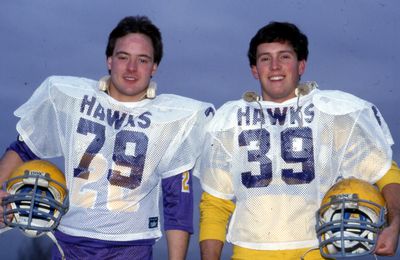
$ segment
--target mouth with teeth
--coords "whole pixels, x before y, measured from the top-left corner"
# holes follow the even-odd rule
[[[124,76],[123,78],[128,81],[135,81],[138,79],[136,77],[132,76]]]
[[[268,78],[270,81],[279,81],[284,79],[284,76],[272,76]]]

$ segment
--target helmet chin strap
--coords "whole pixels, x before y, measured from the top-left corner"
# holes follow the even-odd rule
[[[154,81],[150,81],[150,82],[147,89],[145,94],[139,99],[139,101],[144,99],[146,98],[150,99],[154,99],[156,96],[157,87],[157,83]],[[99,90],[100,90],[108,94],[109,94],[110,76],[107,76],[109,75],[103,77],[99,80],[99,84],[98,86]]]
[[[258,140],[257,142],[257,146],[261,146],[260,145],[262,141],[262,131],[265,118],[264,112],[262,106],[260,102],[261,98],[256,92],[248,91],[249,92],[245,92],[242,97],[246,102],[255,102],[258,104],[262,118],[260,125],[260,130]]]
[[[302,106],[300,106],[300,96],[304,96],[308,94],[317,87],[317,86],[316,82],[307,82],[303,83],[300,83],[295,90],[295,94],[297,97],[296,112],[300,111],[300,127],[302,127],[303,121],[303,114],[301,110]]]
[[[46,235],[54,242],[58,249],[61,255],[62,260],[66,260],[64,252],[62,248],[59,244],[56,238],[53,233],[51,231],[38,234],[37,231],[28,232],[28,230],[21,230],[26,236],[34,238],[37,237],[44,235]]]
[[[309,249],[305,252],[304,252],[300,258],[300,260],[305,260],[306,255],[312,251],[317,250],[319,250],[319,247],[313,247]]]
[[[56,245],[61,255],[62,259],[63,260],[67,259],[65,257],[65,255],[63,249],[62,249],[53,233],[51,232],[46,232],[46,234]]]

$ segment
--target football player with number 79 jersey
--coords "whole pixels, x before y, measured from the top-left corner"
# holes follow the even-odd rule
[[[391,166],[393,141],[386,124],[377,108],[368,102],[344,92],[319,90],[315,82],[298,83],[305,70],[308,53],[308,39],[293,23],[272,22],[259,30],[251,40],[248,55],[252,74],[261,84],[261,97],[254,93],[246,93],[242,99],[228,102],[218,109],[212,121],[207,127],[207,136],[200,162],[194,173],[199,176],[204,191],[200,205],[200,242],[202,259],[219,259],[225,238],[225,231],[230,216],[226,240],[234,245],[232,259],[301,259],[322,259],[318,250],[318,241],[315,228],[317,211],[325,194],[338,178],[354,177],[378,185],[387,203],[388,215],[388,225],[378,237],[375,253],[381,255],[391,255],[396,252],[400,223],[400,188],[399,171],[396,165]]]
[[[163,193],[164,225],[167,236],[169,258],[184,259],[193,225],[192,221],[193,197],[191,185],[191,171],[200,152],[204,135],[204,127],[214,114],[214,107],[210,104],[171,94],[155,95],[156,85],[150,78],[155,74],[162,57],[162,44],[160,30],[146,17],[137,16],[123,18],[110,34],[106,51],[107,63],[110,76],[97,81],[84,78],[53,76],[45,80],[34,93],[29,100],[14,112],[20,118],[17,127],[20,139],[11,145],[0,163],[1,177],[6,178],[14,168],[24,161],[39,158],[43,159],[61,156],[65,157],[65,173],[66,185],[69,191],[69,210],[62,218],[55,235],[67,259],[152,259],[152,245],[161,237],[159,203],[159,194]],[[58,250],[53,250],[53,258],[57,260],[60,256]]]

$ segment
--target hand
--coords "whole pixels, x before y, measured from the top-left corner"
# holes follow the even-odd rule
[[[2,202],[3,198],[8,196],[10,194],[2,190],[0,190],[0,228],[4,228],[5,227],[3,213],[3,207]],[[12,218],[12,215],[10,214],[8,215],[7,216],[7,220],[11,222]],[[8,205],[7,208],[11,209],[10,205]]]
[[[398,243],[398,239],[399,237],[398,233],[393,227],[389,226],[385,228],[384,228],[378,237],[378,238],[375,250],[375,254],[383,256],[394,256],[396,252]]]

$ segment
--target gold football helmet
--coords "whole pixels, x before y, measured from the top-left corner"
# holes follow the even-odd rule
[[[329,189],[322,201],[320,209],[317,212],[317,219],[316,230],[319,241],[320,252],[324,257],[331,258],[355,256],[359,256],[372,253],[375,247],[378,234],[385,224],[385,200],[381,194],[375,186],[363,180],[352,178],[338,180],[336,184]]]
[[[63,173],[54,165],[48,161],[40,160],[33,160],[25,163],[12,172],[11,176],[4,185],[5,189],[11,195],[3,198],[4,220],[5,224],[10,227],[16,227],[22,230],[26,235],[34,237],[39,236],[55,229],[63,215],[67,212],[68,206],[68,192],[65,185],[65,178]],[[6,216],[13,216],[10,222]]]

